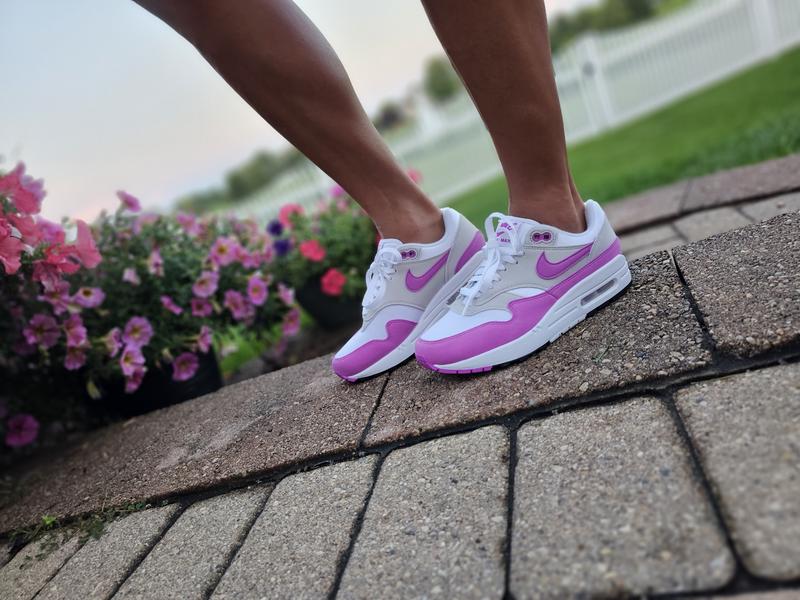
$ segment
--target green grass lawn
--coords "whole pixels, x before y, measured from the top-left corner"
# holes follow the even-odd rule
[[[800,47],[772,60],[633,122],[571,147],[569,151],[570,162],[579,190],[584,197],[606,202],[656,186],[722,169],[761,161],[800,151]],[[507,190],[502,176],[453,199],[449,204],[480,226],[488,212],[506,209]]]

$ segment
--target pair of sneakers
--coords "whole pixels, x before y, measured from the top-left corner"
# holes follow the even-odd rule
[[[451,208],[442,209],[445,233],[439,241],[428,244],[405,244],[395,239],[382,239],[366,277],[367,289],[363,302],[363,325],[335,355],[331,368],[342,378],[352,382],[389,370],[414,354],[421,365],[442,373],[479,373],[529,355],[583,320],[588,313],[620,293],[632,279],[618,239],[599,204],[590,200],[585,203],[586,230],[578,235],[530,220],[497,213],[488,216],[485,223],[486,239],[466,218]]]

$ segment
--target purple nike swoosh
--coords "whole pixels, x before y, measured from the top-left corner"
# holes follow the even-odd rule
[[[567,271],[579,261],[590,253],[593,244],[590,243],[560,261],[550,262],[543,251],[536,264],[536,271],[539,276],[544,279],[553,279],[558,277]]]
[[[450,250],[449,250],[438,259],[426,272],[419,276],[415,276],[410,269],[407,271],[406,278],[406,287],[412,292],[417,292],[421,290],[436,274],[445,264],[448,258]]]

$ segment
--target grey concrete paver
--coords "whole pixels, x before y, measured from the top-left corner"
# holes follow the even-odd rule
[[[624,252],[626,258],[630,261],[636,260],[659,251],[667,251],[684,244],[685,242],[681,237],[674,237],[654,244],[650,246],[641,247],[637,249]]]
[[[394,451],[385,460],[365,515],[363,525],[344,573],[338,597],[342,599],[447,598],[501,598],[504,586],[503,551],[507,522],[508,437],[505,428],[494,426],[463,434],[437,439]]]
[[[552,344],[524,361],[481,376],[445,376],[425,369],[413,362],[398,368],[392,373],[366,439],[368,445],[395,440],[442,428],[499,416],[530,407],[545,406],[564,399],[578,399],[586,395],[694,370],[707,364],[711,356],[703,345],[703,334],[691,308],[669,254],[663,251],[631,263],[633,282],[624,294],[562,336]]]
[[[792,213],[675,249],[673,255],[714,341],[721,351],[740,357],[748,357],[795,342],[800,338],[800,214]]]
[[[733,596],[727,595],[713,596],[708,600],[800,600],[800,589],[781,590],[760,592],[741,594]]]
[[[177,505],[168,506],[136,512],[109,524],[98,539],[89,539],[49,582],[36,598],[43,600],[79,598],[107,598],[115,591],[154,544],[179,509]]]
[[[385,375],[352,386],[336,377],[330,370],[330,356],[325,356],[221,389],[213,394],[116,424],[90,435],[81,442],[47,457],[38,465],[25,464],[17,471],[19,500],[0,508],[0,532],[34,522],[45,513],[59,518],[111,506],[172,496],[274,472],[323,454],[354,452],[383,385]]]
[[[80,537],[70,530],[64,530],[47,534],[37,541],[32,542],[20,550],[0,571],[0,597],[4,600],[31,600],[80,547]]]
[[[567,412],[523,425],[518,434],[518,460],[515,477],[510,587],[515,598],[617,597],[650,593],[713,589],[723,586],[733,575],[734,563],[701,485],[693,475],[688,453],[664,404],[654,398],[639,399]]]
[[[702,464],[719,497],[722,510],[740,554],[748,569],[759,576],[783,580],[800,577],[800,440],[800,363],[764,369],[691,385],[677,393],[677,405],[690,435],[698,449]]]
[[[762,221],[783,214],[800,211],[800,192],[777,196],[765,200],[755,201],[741,206],[741,209],[744,213],[755,221]]]
[[[255,597],[262,598],[326,598],[333,586],[339,561],[349,545],[353,526],[371,488],[376,455],[357,460],[321,468],[287,477],[279,483],[213,595],[214,599]]]
[[[794,154],[785,157],[735,168],[696,178],[692,180],[683,206],[683,210],[692,211],[701,208],[717,206],[746,199],[762,197],[800,189],[800,154]]]
[[[621,233],[637,229],[654,222],[676,217],[680,214],[681,206],[688,187],[689,182],[685,180],[673,184],[652,189],[610,203],[604,206],[607,215],[616,232]]]
[[[265,501],[272,488],[268,485],[260,485],[203,500],[189,506],[155,546],[136,570],[123,584],[114,599],[127,599],[172,598],[183,600],[194,598],[207,598],[210,591],[222,575],[232,554],[242,540]]]
[[[658,225],[634,231],[634,232],[619,236],[623,251],[626,255],[631,251],[641,248],[655,245],[677,237],[677,231],[669,224],[665,225]]]
[[[674,223],[675,228],[690,242],[699,240],[728,231],[749,225],[751,221],[733,208],[723,207],[695,213],[677,219]]]

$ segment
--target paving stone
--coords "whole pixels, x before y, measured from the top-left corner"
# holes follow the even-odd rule
[[[787,194],[759,201],[752,202],[741,206],[741,210],[748,216],[756,221],[762,221],[783,214],[800,211],[800,193],[795,193],[791,194]]]
[[[78,549],[81,546],[79,536],[68,530],[47,534],[38,541],[32,542],[20,550],[9,563],[0,570],[0,597],[4,600],[28,600],[34,597]]]
[[[0,546],[0,567],[4,566],[11,558],[11,545],[7,543]]]
[[[137,512],[108,524],[100,538],[88,540],[53,578],[37,596],[37,600],[47,600],[77,598],[108,598],[115,591],[154,544],[179,509],[176,504]]]
[[[524,425],[518,433],[518,460],[515,476],[510,588],[516,598],[607,597],[721,588],[733,575],[734,561],[700,484],[693,474],[687,451],[665,406],[654,398],[639,399],[563,413]]]
[[[800,154],[794,154],[789,156],[719,172],[692,180],[683,206],[684,210],[691,211],[751,198],[755,198],[800,189]]]
[[[675,227],[685,239],[691,242],[701,240],[711,236],[749,225],[751,221],[733,208],[723,207],[695,213],[682,217],[674,222]]]
[[[797,341],[800,337],[800,214],[793,213],[777,217],[748,227],[675,249],[673,253],[677,264],[701,312],[716,345],[721,351],[740,357],[750,356]]]
[[[604,209],[612,225],[617,233],[630,231],[651,223],[678,216],[680,212],[682,202],[688,186],[688,181],[684,180],[674,184],[653,189],[625,198],[604,205]]]
[[[737,595],[734,596],[728,595],[713,596],[710,600],[796,600],[800,599],[800,589],[789,589],[783,590],[759,592]]]
[[[154,500],[273,472],[322,455],[354,452],[383,384],[383,376],[355,385],[347,384],[331,373],[329,355],[224,388],[213,394],[111,426],[87,437],[80,443],[47,456],[36,464],[27,463],[16,469],[17,487],[15,499],[0,509],[0,532],[36,521],[43,513],[61,517],[135,501]]]
[[[214,497],[193,504],[187,508],[131,576],[124,583],[114,598],[125,599],[173,598],[177,599],[206,598],[223,573],[233,553],[263,506],[272,486],[260,485]]]
[[[649,246],[675,238],[678,234],[672,225],[659,225],[637,230],[631,233],[620,236],[622,249],[626,254],[630,251]]]
[[[251,597],[268,598],[326,598],[331,590],[341,556],[349,546],[353,526],[371,488],[376,457],[370,456],[359,460],[342,463],[287,477],[279,483],[213,595],[214,599]]]
[[[707,364],[711,356],[703,346],[703,337],[668,253],[660,252],[635,261],[631,266],[633,281],[628,290],[616,300],[525,361],[479,376],[446,376],[424,369],[413,361],[393,372],[372,422],[366,441],[368,445],[397,440],[420,433],[507,414],[526,408],[547,406],[562,400],[576,401],[588,395],[691,371]]]
[[[641,258],[659,251],[669,250],[685,243],[683,239],[679,237],[674,237],[648,246],[642,247],[635,250],[625,251],[624,253],[627,259],[631,261]]]
[[[763,577],[784,580],[800,577],[800,431],[800,363],[744,373],[689,386],[677,393],[677,405],[691,437],[699,451],[701,462],[720,500],[722,510],[742,559],[751,572]]]
[[[470,433],[441,438],[392,452],[385,460],[365,515],[363,525],[346,568],[338,595],[340,599],[363,598],[501,598],[504,590],[503,550],[507,525],[508,434],[504,428],[494,426],[480,429]]]

